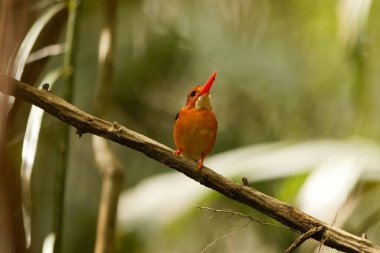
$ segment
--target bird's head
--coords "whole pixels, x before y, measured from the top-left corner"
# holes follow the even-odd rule
[[[217,71],[215,71],[211,76],[207,82],[202,86],[199,85],[194,87],[188,94],[187,96],[186,107],[190,109],[194,108],[198,110],[201,109],[205,109],[212,110],[210,95],[209,94],[217,73]]]

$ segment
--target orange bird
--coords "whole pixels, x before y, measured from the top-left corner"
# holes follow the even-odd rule
[[[177,148],[175,155],[183,154],[186,156],[195,160],[200,160],[197,169],[198,170],[202,168],[204,159],[211,151],[215,144],[217,128],[217,123],[216,118],[212,110],[211,102],[209,93],[214,82],[217,71],[215,71],[203,86],[197,85],[188,93],[186,103],[184,107],[180,109],[175,118],[174,131],[173,135],[175,144]]]

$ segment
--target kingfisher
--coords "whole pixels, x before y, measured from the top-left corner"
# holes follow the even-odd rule
[[[217,71],[215,71],[203,86],[197,85],[188,93],[185,106],[181,108],[177,114],[175,119],[173,135],[175,144],[177,148],[174,154],[177,155],[182,154],[190,158],[198,161],[197,171],[201,169],[205,158],[211,151],[214,147],[217,133],[217,121],[215,115],[212,110],[210,91],[216,77]]]

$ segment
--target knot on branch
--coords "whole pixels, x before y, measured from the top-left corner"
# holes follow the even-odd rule
[[[245,177],[243,177],[242,180],[244,186],[249,186],[249,182],[247,178]]]
[[[49,91],[49,84],[48,83],[44,83],[42,86],[42,89],[48,91]]]
[[[78,128],[77,127],[76,133],[79,137],[80,138],[81,138],[84,132],[82,131]]]
[[[121,128],[121,126],[117,121],[113,121],[113,128],[117,130]]]
[[[109,127],[108,131],[111,132],[122,133],[122,129],[123,129],[121,124],[120,124],[116,121],[113,122],[111,127]]]

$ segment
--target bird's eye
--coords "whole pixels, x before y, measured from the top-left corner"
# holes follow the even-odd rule
[[[194,97],[196,95],[196,91],[192,91],[190,94],[191,97]]]

